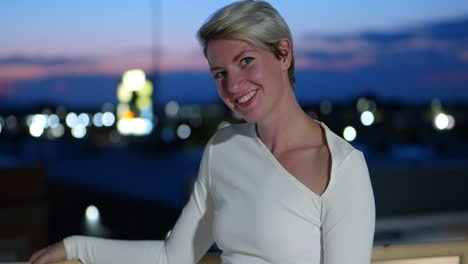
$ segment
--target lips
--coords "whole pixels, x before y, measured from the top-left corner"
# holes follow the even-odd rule
[[[242,96],[235,100],[239,104],[244,104],[250,101],[256,94],[258,90],[253,90]]]

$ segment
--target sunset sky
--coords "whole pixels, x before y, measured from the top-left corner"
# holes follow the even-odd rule
[[[120,74],[126,69],[138,67],[147,70],[156,69],[163,73],[184,72],[188,71],[207,72],[207,66],[196,39],[196,30],[216,9],[232,1],[134,0],[67,1],[55,0],[0,1],[0,89],[0,95],[15,93],[1,85],[22,80],[39,80],[44,78],[67,75]],[[468,17],[468,0],[414,0],[374,1],[370,0],[354,1],[337,0],[325,1],[270,1],[286,19],[292,31],[295,43],[298,69],[315,71],[320,70],[349,71],[373,64],[376,58],[372,52],[377,49],[375,44],[364,38],[356,37],[367,32],[378,32],[382,34],[403,31],[408,32],[412,29],[440,21],[448,21]],[[468,39],[460,39],[454,47],[430,39],[414,37],[411,41],[393,44],[392,49],[423,49],[445,45],[446,50],[450,49],[457,61],[468,63],[468,50],[462,47]],[[332,41],[332,36],[340,36],[341,42]],[[310,54],[328,54],[311,59]],[[458,71],[453,74],[463,75],[464,71]],[[329,56],[336,56],[330,61]]]

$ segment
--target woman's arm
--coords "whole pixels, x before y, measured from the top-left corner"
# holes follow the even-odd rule
[[[353,264],[363,264],[370,263],[372,250],[375,224],[375,206],[373,193],[368,170],[364,157],[360,151],[353,150],[336,170],[333,181],[333,186],[330,186],[330,193],[326,192],[323,201],[322,237],[323,241],[323,264],[340,264],[344,263]]]
[[[132,241],[114,240],[81,236],[71,236],[52,246],[35,253],[31,258],[32,264],[43,264],[69,259],[78,259],[87,264],[114,263],[112,264],[143,263],[172,264],[195,263],[204,255],[213,242],[211,229],[213,213],[210,191],[209,158],[211,149],[209,143],[203,155],[197,180],[190,198],[183,210],[168,239],[164,241]]]

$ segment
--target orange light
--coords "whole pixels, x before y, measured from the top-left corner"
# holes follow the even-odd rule
[[[135,114],[130,110],[127,110],[123,112],[121,116],[122,119],[131,119],[135,118]]]

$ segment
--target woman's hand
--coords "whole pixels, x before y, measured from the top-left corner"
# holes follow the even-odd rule
[[[36,252],[32,255],[29,261],[32,264],[42,264],[53,263],[67,260],[67,255],[65,247],[63,241],[58,242],[58,243],[51,245]]]

